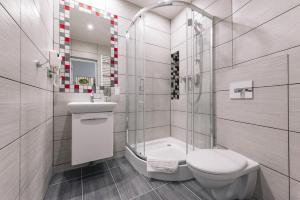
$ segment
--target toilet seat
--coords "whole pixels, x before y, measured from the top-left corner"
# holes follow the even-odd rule
[[[234,179],[240,176],[241,172],[247,167],[248,163],[246,159],[242,156],[230,150],[220,149],[202,149],[189,153],[186,160],[187,164],[195,170],[196,170],[204,176],[213,180],[227,180]]]

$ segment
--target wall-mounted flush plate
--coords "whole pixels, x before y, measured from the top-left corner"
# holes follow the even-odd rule
[[[247,81],[234,82],[230,84],[230,99],[253,99],[253,81],[251,80]]]

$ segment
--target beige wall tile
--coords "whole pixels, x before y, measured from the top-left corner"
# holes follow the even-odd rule
[[[208,7],[205,10],[210,14],[216,17],[215,23],[216,23],[225,18],[231,15],[232,11],[232,4],[231,0],[223,0],[221,1],[216,1]]]
[[[171,25],[170,30],[171,28],[171,34],[173,34],[175,32],[182,26],[186,23],[186,9],[183,9],[182,11],[171,20]],[[192,3],[195,5],[195,2]]]
[[[299,18],[300,12],[300,7],[297,7],[292,10],[288,12],[283,14],[267,23],[260,26],[247,34],[241,36],[234,40],[233,44],[234,64],[240,63],[249,60],[259,57],[263,56],[296,46],[300,44],[300,40],[297,36],[300,29],[300,23],[296,20],[291,20]]]
[[[230,41],[232,40],[232,18],[230,17],[226,19],[221,21],[215,25],[214,26],[214,46],[217,46]]]
[[[22,32],[21,37],[21,81],[28,84],[36,86],[42,88],[47,89],[47,70],[44,68],[38,68],[36,65],[35,61],[37,61],[41,63],[41,64],[46,62],[46,59],[34,45],[26,35]]]
[[[52,47],[53,43],[50,33],[48,32],[46,27],[41,19],[40,11],[36,6],[33,0],[22,0],[21,3],[21,25],[22,29],[30,38],[45,56],[49,55],[48,54],[48,50]]]
[[[113,146],[114,152],[118,152],[123,151],[125,150],[126,138],[126,132],[117,132],[119,133],[114,133],[114,148]]]
[[[5,9],[9,11],[7,12],[10,13],[10,14],[19,25],[20,23],[20,0],[1,0],[0,2]]]
[[[170,34],[165,32],[163,32],[159,30],[156,28],[155,29],[150,27],[147,27],[146,25],[144,32],[145,30],[145,34],[144,36],[145,38],[145,42],[151,44],[157,45],[157,46],[166,48],[170,49]]]
[[[290,179],[290,200],[296,200],[300,199],[300,182],[296,181],[292,179]]]
[[[156,46],[148,44],[146,44],[145,47],[145,56],[147,60],[160,62],[166,64],[170,64],[171,60],[170,55],[170,50],[165,48],[163,48]]]
[[[233,100],[229,99],[229,91],[220,91],[216,93],[216,113],[217,117],[250,123],[266,126],[288,130],[288,125],[287,94],[287,86],[277,86],[275,87],[254,88],[254,98],[250,100]]]
[[[24,200],[31,199],[42,199],[46,191],[48,186],[49,178],[52,172],[52,151],[49,150],[52,149],[52,143],[53,137],[50,133],[52,132],[50,127],[52,126],[52,119],[50,122],[46,122],[29,132],[23,137],[21,139],[21,184],[20,182],[21,190],[20,189],[21,195],[20,199]]]
[[[57,116],[55,117],[54,118],[54,140],[70,139],[72,136],[72,117],[70,116]]]
[[[300,51],[300,47],[296,47],[296,48],[291,49],[287,51],[287,52],[289,56],[289,79],[290,83],[300,83]]]
[[[126,131],[126,113],[114,113],[114,130],[112,131],[116,132],[119,132]]]
[[[171,129],[171,136],[175,138],[184,142],[186,142],[186,138],[187,130],[176,126],[173,126],[172,124]]]
[[[251,1],[252,0],[233,0],[232,3],[232,11],[233,13],[237,11],[237,10],[241,8]]]
[[[166,33],[170,33],[170,20],[162,16],[158,15],[154,13],[148,12],[150,13],[146,13],[145,18],[145,24],[146,26],[154,28]]]
[[[287,177],[272,170],[263,166],[260,166],[260,171],[258,177],[258,182],[255,196],[256,196],[258,200],[278,200],[289,199],[289,182],[288,177]]]
[[[1,159],[0,166],[0,188],[1,198],[7,200],[14,200],[19,199],[19,167],[20,163],[19,154],[19,139],[11,144],[4,148],[0,150],[0,161]]]
[[[238,81],[253,80],[253,86],[255,87],[270,86],[288,84],[288,56],[286,55],[275,57],[268,57],[234,66],[234,68],[226,68],[218,70],[215,73],[216,90],[230,90],[230,83]]]
[[[299,159],[300,155],[300,133],[290,132],[290,138],[289,140],[290,142],[289,146],[290,150],[290,175],[291,177],[300,181],[300,170],[299,172],[300,167],[300,163]]]
[[[45,107],[46,103],[45,98],[45,91],[38,88],[37,88],[22,84],[21,87],[21,133],[22,135],[40,124],[46,120],[46,112]]]
[[[159,127],[153,128],[145,129],[144,133],[145,135],[145,139],[146,141],[158,139],[168,137],[170,136],[170,126],[161,126],[163,127]]]
[[[233,62],[232,64],[232,42],[228,42],[228,43],[223,44],[219,46],[214,49],[215,50],[214,61],[214,68],[217,69],[221,68],[226,67],[232,66]]]
[[[258,1],[251,1],[245,6],[233,15],[234,29],[234,37],[236,37],[270,20],[274,17],[279,15],[298,4],[299,4],[299,0],[288,0],[284,1],[278,0],[268,1],[270,0],[262,0]],[[236,2],[240,2],[242,0],[237,0],[233,1],[234,8],[235,6],[236,8]]]
[[[14,21],[4,9],[1,5],[0,8],[0,43],[1,43],[0,50],[0,75],[6,77],[16,80],[20,81],[20,29],[16,23]],[[11,6],[11,4],[15,4],[15,2],[10,0],[5,0],[4,2],[7,6]],[[1,3],[3,2],[2,0]]]
[[[289,93],[290,97],[289,108],[290,114],[289,112],[290,117],[290,121],[289,119],[290,125],[290,130],[300,132],[300,85],[296,84],[297,85],[290,85],[289,88],[290,89]]]
[[[1,129],[0,136],[0,148],[1,148],[8,144],[19,137],[20,135],[20,114],[19,116],[20,108],[20,83],[1,78],[0,79],[0,86],[1,84],[0,93],[0,125]]]
[[[146,61],[145,67],[145,71],[146,77],[160,78],[169,79],[170,79],[171,69],[170,71],[171,67],[169,64],[165,64],[151,61]]]
[[[238,152],[252,159],[269,167],[287,175],[288,173],[288,132],[280,130],[268,128],[247,124],[230,121],[221,119],[216,119],[216,125],[217,143],[228,148]]]
[[[54,166],[60,165],[63,164],[70,163],[71,161],[71,140],[57,140],[59,141],[54,141],[54,152],[53,159]]]

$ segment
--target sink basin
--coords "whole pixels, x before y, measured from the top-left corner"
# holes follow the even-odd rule
[[[85,113],[93,113],[108,112],[112,112],[117,103],[111,102],[70,102],[72,103],[68,103],[68,109],[72,114]]]

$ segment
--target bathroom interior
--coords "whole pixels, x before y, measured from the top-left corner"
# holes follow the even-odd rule
[[[47,0],[0,0],[0,82],[3,87],[0,91],[0,200],[6,200],[150,200],[300,200],[300,0]]]

